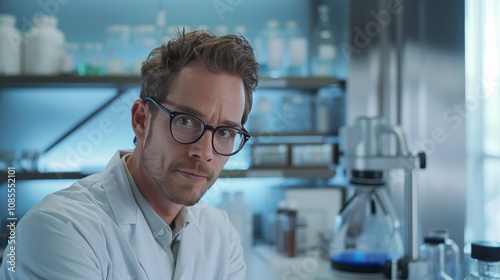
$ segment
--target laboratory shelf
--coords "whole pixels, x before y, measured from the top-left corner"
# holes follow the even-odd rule
[[[95,110],[54,141],[44,152],[48,151],[55,147],[70,135],[79,129],[91,119],[104,110],[125,92],[129,89],[140,87],[141,77],[134,75],[104,76],[48,75],[50,76],[18,75],[16,76],[0,76],[0,93],[4,90],[23,88],[27,89],[40,88],[108,88],[117,89],[117,93]],[[246,170],[225,170],[221,172],[220,178],[291,178],[324,179],[332,178],[335,174],[335,169],[326,166],[300,167],[256,167]],[[332,77],[294,77],[278,78],[260,77],[258,89],[272,89],[276,90],[295,89],[306,90],[314,94],[318,89],[337,84],[345,88],[345,82]],[[252,144],[275,144],[282,143],[291,145],[298,144],[315,144],[326,143],[335,144],[339,141],[336,136],[315,133],[309,131],[301,133],[290,133],[268,132],[256,133],[252,139]],[[34,172],[30,173],[20,172],[16,175],[18,180],[52,179],[80,179],[90,174],[77,172]],[[5,179],[0,179],[0,183],[4,183]]]
[[[293,178],[316,179],[329,179],[335,175],[335,169],[331,169],[325,166],[326,167],[294,167],[272,168],[254,168],[246,170],[223,170],[218,178]]]
[[[331,169],[325,166],[326,167],[295,167],[273,168],[256,168],[244,170],[222,170],[219,178],[292,178],[315,179],[329,179],[335,175],[335,169]],[[16,183],[27,180],[46,180],[51,179],[55,180],[60,179],[81,179],[91,174],[77,172],[20,172],[16,174]],[[7,181],[7,177],[0,179],[0,185]]]
[[[24,88],[57,87],[84,87],[88,88],[95,87],[123,88],[132,87],[136,87],[140,85],[141,80],[139,76],[132,75],[128,76],[74,76],[70,75],[42,76],[21,75],[19,76],[0,76],[0,88]],[[297,89],[318,89],[329,85],[343,83],[337,79],[330,77],[301,77],[271,78],[261,77],[259,81],[258,89],[286,89],[290,88]]]

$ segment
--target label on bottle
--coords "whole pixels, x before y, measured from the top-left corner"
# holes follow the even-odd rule
[[[303,37],[292,37],[289,42],[290,62],[290,66],[301,66],[305,64],[307,60],[307,39]]]
[[[334,45],[332,44],[320,44],[318,47],[318,59],[321,60],[333,60],[336,56],[336,49]]]
[[[270,38],[268,44],[268,53],[269,55],[268,60],[268,64],[269,68],[278,68],[282,67],[283,63],[283,57],[284,41],[280,38]]]
[[[330,121],[329,117],[330,113],[329,111],[329,107],[327,103],[326,98],[322,97],[317,97],[316,110],[316,126],[317,132],[324,133],[328,133],[329,131],[329,121]]]

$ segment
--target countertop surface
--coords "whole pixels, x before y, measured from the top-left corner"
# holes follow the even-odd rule
[[[265,245],[256,245],[250,254],[246,256],[247,263],[248,267],[247,272],[247,280],[309,280],[350,279],[361,279],[372,280],[386,279],[379,274],[364,274],[362,277],[350,275],[335,271],[331,268],[329,260],[321,258],[317,251],[311,251],[304,255],[293,257],[286,257],[278,253],[273,246]]]

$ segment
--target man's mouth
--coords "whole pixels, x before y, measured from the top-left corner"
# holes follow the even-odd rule
[[[204,174],[195,171],[189,170],[180,170],[180,169],[178,170],[179,174],[188,179],[197,182],[201,182],[206,181],[208,176]]]

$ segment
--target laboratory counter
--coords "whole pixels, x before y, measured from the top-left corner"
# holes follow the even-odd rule
[[[293,257],[287,257],[277,252],[273,246],[265,245],[256,245],[250,254],[246,256],[247,263],[248,267],[247,272],[247,280],[305,280],[356,279],[349,275],[333,270],[329,261],[321,257],[318,251],[311,251],[304,255]],[[386,279],[379,274],[363,274],[362,278],[357,279],[376,280]]]

